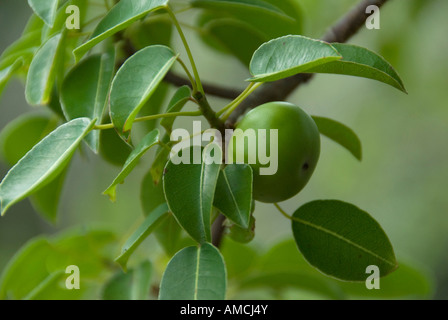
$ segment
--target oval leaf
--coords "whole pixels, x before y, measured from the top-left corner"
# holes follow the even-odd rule
[[[238,20],[230,19],[216,19],[205,26],[206,33],[212,36],[224,47],[242,63],[246,66],[249,66],[253,54],[260,45],[268,40],[264,35],[254,28],[247,24]],[[239,35],[236,38],[235,35]]]
[[[358,46],[338,43],[333,43],[333,47],[344,57],[340,60],[331,62],[327,64],[315,67],[307,71],[310,73],[324,73],[348,75],[367,78],[382,82],[392,86],[406,93],[402,80],[394,69],[384,58],[369,50]]]
[[[159,225],[163,221],[167,218],[168,207],[165,203],[161,205],[151,213],[148,216],[134,233],[131,235],[122,248],[121,255],[114,260],[125,270],[129,258],[138,247]]]
[[[25,93],[27,102],[31,105],[46,105],[49,101],[55,78],[58,61],[59,60],[58,55],[59,54],[63,36],[59,34],[51,38],[41,46],[34,56],[29,69],[26,84]]]
[[[397,269],[397,263],[391,243],[379,224],[367,213],[351,204],[334,200],[314,201],[299,208],[293,215],[292,230],[299,249],[310,264],[329,276],[348,281],[366,281],[366,268],[370,265],[377,265],[382,277]]]
[[[71,121],[59,127],[32,148],[8,173],[4,178],[0,185],[1,216],[3,215],[9,207],[30,195],[53,180],[64,168],[69,161],[74,152],[87,133],[92,129],[95,121],[85,118],[80,118]]]
[[[162,300],[224,300],[226,292],[226,271],[224,261],[219,251],[215,247],[208,243],[204,243],[201,247],[188,247],[183,249],[174,256],[169,263],[163,275],[160,286],[159,299]]]
[[[136,21],[142,18],[151,12],[163,8],[168,4],[168,0],[129,0],[118,2],[100,22],[93,32],[88,41],[74,50],[74,54],[78,62],[82,56],[94,46],[103,40],[124,29]]]
[[[175,164],[172,159],[166,164],[163,180],[164,191],[166,200],[171,211],[178,222],[183,228],[193,239],[199,243],[210,241],[211,237],[210,224],[212,208],[215,191],[220,169],[220,164],[214,163],[210,163],[211,157],[210,152],[214,149],[216,159],[221,159],[221,149],[215,144],[210,144],[204,149],[201,163],[197,164],[191,161],[195,154],[201,154],[200,148],[187,148],[182,150],[182,158],[187,160],[190,164],[184,163]]]
[[[112,51],[101,55],[92,55],[78,64],[67,74],[62,85],[61,92],[61,101],[64,114],[67,120],[71,120],[76,118],[85,117],[92,119],[102,119],[103,114],[107,103],[107,96],[113,76],[115,55]],[[93,151],[97,154],[99,147],[99,138],[100,132],[97,130],[90,133],[86,138],[86,142]]]
[[[142,140],[131,153],[125,163],[122,170],[109,187],[105,190],[103,194],[108,195],[112,201],[116,201],[116,189],[117,185],[123,183],[125,179],[136,166],[141,157],[152,147],[158,143],[159,139],[159,131],[156,129],[146,135]]]
[[[250,218],[252,202],[252,187],[253,181],[252,170],[249,165],[241,164],[228,164],[225,169],[220,171],[215,193],[214,206],[230,220],[243,228],[248,228]]]
[[[28,3],[33,10],[48,26],[53,27],[59,0],[48,0],[44,1],[40,0],[28,0]]]
[[[250,72],[254,76],[247,81],[260,82],[265,82],[274,81],[292,76],[322,64],[341,59],[341,56],[334,47],[327,43],[322,41],[296,35],[289,35],[269,41],[256,50],[252,58],[250,65]]]
[[[110,96],[110,113],[112,121],[117,130],[123,133],[128,131],[132,128],[133,122],[140,110],[148,100],[157,88],[157,87],[173,64],[176,60],[176,56],[170,48],[156,45],[140,50],[125,62],[117,73],[113,81]]]
[[[0,154],[10,166],[14,165],[36,144],[49,133],[57,127],[57,121],[44,114],[34,114],[23,115],[7,125],[0,135]],[[65,179],[66,169],[57,178],[31,196],[30,200],[36,211],[49,221],[55,223],[57,217],[59,201]]]
[[[327,118],[315,116],[312,117],[318,127],[320,133],[325,136],[336,142],[345,148],[356,158],[361,161],[362,159],[362,149],[360,140],[354,131],[343,124],[334,120]]]

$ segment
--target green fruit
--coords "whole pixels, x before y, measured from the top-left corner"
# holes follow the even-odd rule
[[[243,163],[248,163],[252,166],[254,177],[253,196],[255,200],[268,203],[279,202],[289,199],[301,191],[309,180],[316,166],[320,153],[320,137],[318,129],[312,118],[296,105],[283,102],[271,102],[262,105],[250,111],[235,128],[243,130],[244,135],[236,129],[228,145],[228,155],[235,163],[239,159],[244,159]],[[267,138],[266,155],[271,157],[271,163],[277,147],[278,168],[276,172],[270,175],[260,174],[260,168],[269,168],[273,163],[262,164],[259,157],[258,140],[263,136],[263,132],[257,129],[266,129]],[[272,141],[270,146],[270,129],[278,129],[278,141]],[[255,129],[256,139],[247,139],[250,133],[250,129]],[[250,156],[255,157],[250,160]],[[253,154],[256,149],[256,155]]]

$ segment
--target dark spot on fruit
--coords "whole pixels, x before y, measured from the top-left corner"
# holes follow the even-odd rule
[[[309,169],[309,164],[307,163],[305,163],[302,167],[303,170],[305,171]]]

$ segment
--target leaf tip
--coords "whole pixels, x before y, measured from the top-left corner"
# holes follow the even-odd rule
[[[111,186],[103,192],[103,196],[104,195],[108,196],[110,201],[112,202],[116,202],[116,185],[113,185]]]

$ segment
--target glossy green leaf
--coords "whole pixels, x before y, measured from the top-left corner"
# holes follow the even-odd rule
[[[289,77],[302,72],[308,72],[308,69],[333,61],[341,59],[342,57],[333,46],[325,42],[297,35],[289,35],[269,41],[256,50],[252,58],[250,65],[250,72],[254,76],[247,81],[260,82],[266,82],[273,81]]]
[[[313,116],[313,119],[318,127],[320,133],[325,136],[336,142],[345,148],[356,158],[361,161],[362,159],[362,150],[361,141],[353,130],[341,123],[331,119],[323,117]]]
[[[253,54],[257,49],[262,44],[268,40],[266,36],[261,33],[256,29],[247,24],[247,23],[232,19],[216,19],[206,25],[205,29],[208,34],[212,36],[224,47],[242,63],[246,66],[249,66]],[[236,38],[235,35],[239,35]]]
[[[353,45],[345,44],[335,43],[331,45],[344,57],[340,60],[331,62],[327,64],[316,66],[308,70],[309,73],[324,73],[348,75],[367,78],[379,81],[385,83],[394,87],[406,93],[402,80],[394,69],[384,58],[365,48]]]
[[[170,261],[163,275],[160,286],[159,299],[162,300],[224,300],[226,293],[226,271],[224,261],[218,249],[209,243],[205,243],[198,247],[189,247],[185,248],[176,254]]]
[[[61,101],[64,114],[67,120],[71,120],[82,117],[86,117],[92,119],[102,119],[104,111],[107,105],[109,88],[113,77],[115,55],[112,51],[101,55],[92,55],[78,64],[67,74],[62,85],[61,92]],[[86,142],[94,152],[98,152],[99,148],[99,138],[100,132],[95,130],[86,137]]]
[[[140,110],[138,115],[142,117],[149,115],[161,114],[166,99],[170,90],[170,84],[165,82],[161,82],[148,100]],[[140,123],[139,126],[142,127],[145,132],[149,132],[155,129],[158,125],[161,119],[152,119],[154,120],[145,121]]]
[[[85,118],[80,118],[71,121],[59,127],[51,133],[31,149],[7,174],[0,185],[1,214],[3,215],[9,207],[30,195],[46,185],[59,175],[67,164],[80,142],[84,137],[92,128],[95,122]]]
[[[168,0],[129,0],[118,2],[99,23],[95,29],[87,42],[74,50],[74,54],[77,61],[88,51],[97,44],[105,39],[126,28],[134,22],[142,18],[151,12],[155,11],[164,7],[168,4]]]
[[[159,84],[176,60],[176,56],[170,48],[156,45],[148,47],[139,51],[131,57],[125,62],[117,73],[113,81],[110,96],[110,113],[112,121],[119,132],[122,133],[130,131],[134,120],[138,113],[154,92]]]
[[[191,90],[189,86],[183,86],[178,88],[169,103],[166,113],[180,112],[185,105],[191,97]],[[174,124],[175,118],[162,118],[160,124],[165,128],[168,133],[170,133]]]
[[[249,165],[241,164],[230,164],[220,171],[215,193],[214,204],[215,207],[230,220],[243,228],[248,228],[250,218],[252,202],[252,187],[253,181],[252,170]]]
[[[59,61],[58,55],[60,54],[63,35],[59,34],[51,38],[41,46],[35,55],[31,63],[28,73],[25,92],[27,102],[31,105],[44,105],[49,102],[52,89],[57,71],[57,66]]]
[[[128,261],[130,257],[133,253],[138,247],[158,226],[161,222],[167,218],[168,208],[166,204],[162,204],[156,209],[151,213],[148,216],[138,228],[128,239],[122,248],[120,256],[115,259],[116,262],[126,271]]]
[[[8,165],[13,166],[36,144],[49,133],[55,129],[58,123],[55,120],[44,114],[33,114],[25,114],[8,124],[0,134],[0,156],[5,160]],[[66,170],[64,170],[57,178],[31,196],[30,200],[36,211],[49,221],[54,223],[57,217],[59,201],[65,179]]]
[[[44,1],[40,0],[28,0],[28,3],[35,13],[38,16],[48,25],[52,27],[54,23],[55,18],[59,0],[48,0]]]
[[[221,149],[215,144],[209,144],[204,150],[199,164],[194,164],[198,162],[194,154],[201,154],[199,147],[186,148],[182,150],[183,159],[189,160],[188,164],[183,161],[177,164],[173,163],[173,158],[166,164],[163,180],[164,191],[168,206],[176,219],[182,227],[193,239],[199,243],[210,241],[211,237],[211,217],[213,201],[217,182],[220,170],[220,164],[214,163],[211,153],[214,152],[215,159],[221,159]]]
[[[136,166],[141,157],[151,148],[156,145],[159,141],[159,131],[156,129],[146,135],[142,140],[131,153],[125,163],[122,170],[114,180],[110,186],[105,190],[103,194],[108,195],[112,201],[116,201],[116,189],[119,184],[123,183],[125,179],[132,171]]]
[[[149,295],[151,282],[151,276],[153,271],[153,267],[149,261],[145,261],[142,263],[125,273],[120,270],[108,281],[103,291],[102,296],[103,300],[147,300]]]
[[[204,15],[200,17],[199,24],[200,28],[204,27],[206,23],[212,22],[222,18],[227,19],[236,20],[244,23],[261,34],[266,37],[265,41],[282,36],[292,34],[300,34],[302,30],[301,22],[297,20],[297,9],[287,5],[283,5],[284,0],[279,5],[279,1],[271,2],[256,0],[231,0],[227,1],[215,0],[199,0],[193,2],[193,6],[205,9]],[[207,42],[207,35],[203,33],[203,39]],[[287,9],[288,10],[281,10],[280,7]],[[226,37],[230,40],[230,34]],[[247,35],[243,35],[243,38],[247,38]],[[228,42],[227,46],[232,45]]]
[[[6,85],[16,71],[23,65],[23,61],[22,59],[18,59],[10,66],[2,70],[0,70],[0,96],[3,91]]]
[[[382,277],[397,269],[397,263],[391,243],[380,226],[369,214],[350,204],[334,200],[326,200],[324,201],[314,201],[304,205],[295,212],[293,216],[292,228],[295,240],[299,249],[310,264],[329,276],[346,281],[366,281],[366,268],[370,265],[377,265]]]

